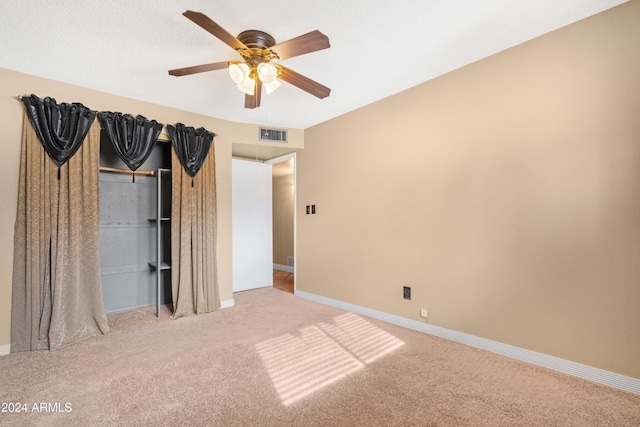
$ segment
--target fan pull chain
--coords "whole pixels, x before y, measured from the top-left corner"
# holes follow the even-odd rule
[[[132,182],[135,183],[135,174],[136,173],[132,172]]]
[[[58,166],[58,168],[57,179],[60,180],[61,178],[60,166]]]

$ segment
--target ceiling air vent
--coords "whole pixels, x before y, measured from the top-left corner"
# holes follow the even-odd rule
[[[287,143],[287,130],[280,129],[276,129],[264,128],[260,127],[259,130],[259,140],[262,141],[272,142]]]

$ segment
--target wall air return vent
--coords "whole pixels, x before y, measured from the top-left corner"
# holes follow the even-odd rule
[[[287,130],[279,129],[264,128],[260,127],[259,130],[259,140],[262,141],[270,142],[287,143]]]

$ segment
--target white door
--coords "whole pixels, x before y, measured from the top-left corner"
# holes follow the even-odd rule
[[[232,201],[233,265],[233,291],[236,292],[273,285],[272,205],[272,169],[270,164],[242,160],[232,159]]]

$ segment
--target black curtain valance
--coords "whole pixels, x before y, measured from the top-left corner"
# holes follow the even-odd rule
[[[98,117],[103,127],[107,133],[115,150],[119,156],[132,171],[137,170],[147,159],[151,153],[162,129],[163,124],[153,120],[148,120],[144,116],[138,115],[134,118],[131,114],[124,114],[117,112],[99,112]]]
[[[59,168],[63,165],[77,152],[95,119],[96,111],[91,110],[80,103],[63,103],[58,105],[54,98],[47,97],[43,99],[33,95],[23,97],[22,101],[26,108],[27,114],[37,135],[46,151]]]
[[[175,126],[167,125],[170,138],[180,161],[186,172],[193,178],[200,169],[208,153],[215,135],[203,128],[196,129],[193,127],[188,127],[181,123],[177,123]]]

